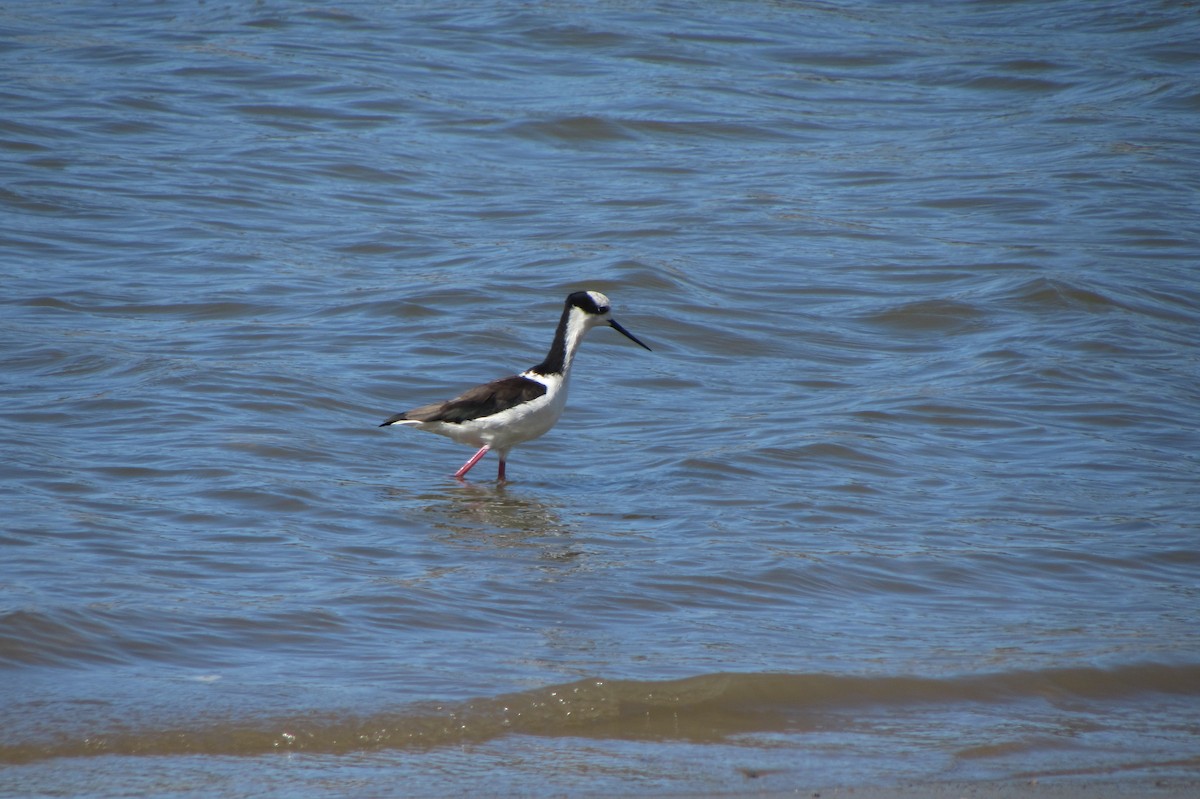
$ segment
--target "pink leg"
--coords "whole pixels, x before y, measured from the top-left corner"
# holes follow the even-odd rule
[[[506,455],[500,455],[499,457],[498,482],[505,482],[506,480],[505,474],[506,464]]]
[[[490,445],[484,445],[454,474],[454,478],[462,480],[467,473],[490,449]]]

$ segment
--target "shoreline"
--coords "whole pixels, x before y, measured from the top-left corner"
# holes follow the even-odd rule
[[[730,799],[735,796],[751,799],[1104,799],[1190,799],[1200,795],[1200,776],[1188,777],[1100,778],[1096,777],[1033,779],[1017,779],[902,783],[892,786],[849,786],[778,789],[765,787],[759,791],[747,783],[746,790],[693,793],[667,794],[671,799]],[[593,799],[610,799],[596,795]]]

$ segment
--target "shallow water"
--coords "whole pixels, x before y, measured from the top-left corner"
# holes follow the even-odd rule
[[[396,795],[654,793],[1109,774],[1196,777],[1200,702],[1199,548],[1200,356],[1200,98],[1195,89],[1200,17],[1175,3],[1087,3],[549,4],[442,6],[408,3],[205,5],[171,2],[136,8],[72,2],[3,9],[1,344],[0,793],[7,795]],[[539,361],[567,293],[580,287],[603,290],[649,354],[607,329],[591,333],[576,362],[570,407],[555,431],[513,452],[503,487],[486,458],[462,485],[448,477],[471,453],[436,436],[376,427],[383,418]]]

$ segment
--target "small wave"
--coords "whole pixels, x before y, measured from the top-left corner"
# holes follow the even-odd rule
[[[235,719],[209,724],[192,723],[170,728],[101,733],[47,742],[19,742],[0,745],[0,763],[24,763],[54,758],[96,755],[257,755],[277,751],[334,753],[384,749],[417,749],[482,742],[510,734],[652,740],[720,741],[747,732],[799,732],[830,723],[830,714],[843,710],[889,711],[919,705],[1001,705],[1033,698],[1062,702],[1103,702],[1151,693],[1200,697],[1200,665],[1140,664],[1111,669],[1074,668],[948,677],[892,676],[881,677],[782,673],[716,673],[666,681],[585,679],[570,683],[454,704],[429,704],[368,715],[312,714],[291,718]]]
[[[937,332],[950,333],[963,332],[980,326],[986,317],[985,310],[967,302],[952,300],[922,300],[886,309],[867,315],[865,321],[876,326],[887,328],[896,333],[924,333]]]
[[[1056,310],[1084,310],[1097,312],[1120,309],[1122,305],[1116,301],[1096,291],[1059,280],[1039,277],[1022,284],[1009,294],[1009,301],[1037,309]]]
[[[577,144],[604,142],[634,138],[631,134],[621,123],[595,116],[568,116],[551,119],[522,122],[509,127],[509,132],[517,137],[538,140],[562,141]]]

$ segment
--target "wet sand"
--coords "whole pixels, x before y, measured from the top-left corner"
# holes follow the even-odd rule
[[[963,781],[917,783],[888,787],[795,788],[783,790],[756,790],[749,779],[745,791],[722,793],[677,795],[689,799],[727,799],[734,796],[752,799],[871,799],[1143,799],[1192,799],[1200,795],[1200,779],[1147,778],[1143,779],[1092,779],[1041,781],[1037,780]]]

